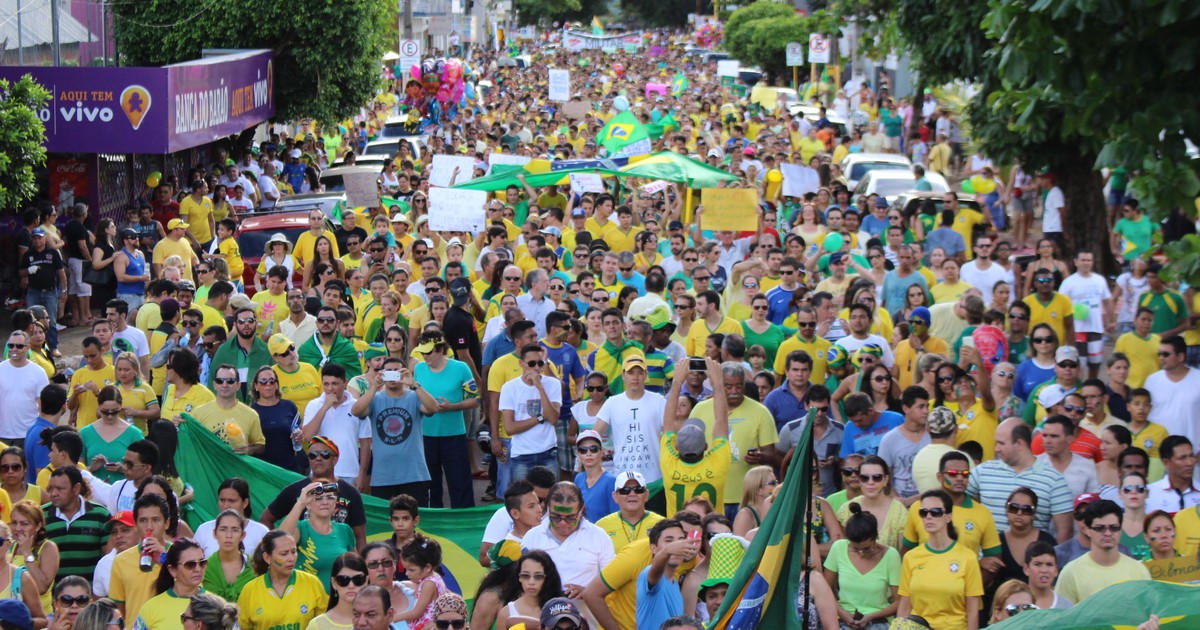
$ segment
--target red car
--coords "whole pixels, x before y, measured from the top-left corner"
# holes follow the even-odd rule
[[[293,245],[300,234],[308,229],[309,210],[247,215],[242,218],[237,238],[239,247],[245,266],[243,277],[244,291],[247,296],[252,296],[256,291],[254,282],[259,263],[264,255],[266,244],[274,234],[282,233]],[[299,286],[302,281],[302,270],[296,269],[293,278],[294,285]]]

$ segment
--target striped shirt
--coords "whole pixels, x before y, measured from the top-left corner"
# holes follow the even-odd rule
[[[674,376],[674,363],[666,353],[658,350],[653,350],[645,354],[648,372],[645,386],[645,390],[664,395],[668,393],[670,384]]]
[[[81,499],[83,512],[68,521],[59,509],[50,504],[43,506],[47,539],[55,542],[58,547],[60,556],[60,566],[56,575],[58,581],[69,575],[76,575],[91,580],[98,562],[104,554],[104,548],[108,543],[110,512],[102,505]]]
[[[991,460],[978,465],[971,473],[968,484],[967,494],[984,504],[993,516],[998,531],[1005,532],[1009,527],[1007,518],[1006,505],[1010,493],[1017,488],[1024,486],[1033,490],[1039,499],[1033,527],[1049,532],[1053,516],[1073,512],[1073,498],[1064,477],[1052,467],[1042,462],[1035,462],[1030,468],[1018,473],[1001,460]]]

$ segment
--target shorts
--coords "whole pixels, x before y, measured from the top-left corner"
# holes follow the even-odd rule
[[[79,297],[90,297],[92,294],[92,288],[90,284],[83,282],[82,278],[84,261],[83,259],[68,258],[68,294]]]
[[[144,295],[132,294],[117,294],[116,298],[126,302],[130,312],[141,307],[145,302]]]
[[[1014,215],[1021,214],[1032,215],[1034,212],[1034,205],[1032,200],[1024,196],[1022,197],[1013,197],[1010,202],[1009,206],[1010,210]]]
[[[1127,198],[1126,192],[1124,190],[1118,191],[1114,190],[1110,190],[1107,198],[1109,206],[1123,206]]]
[[[1103,337],[1102,333],[1084,332],[1076,333],[1075,346],[1081,357],[1086,356],[1088,365],[1099,365],[1103,359]]]
[[[464,411],[464,418],[466,425],[466,439],[471,440],[475,440],[478,436],[478,431],[485,426],[481,424],[482,416],[480,406],[476,406]]]

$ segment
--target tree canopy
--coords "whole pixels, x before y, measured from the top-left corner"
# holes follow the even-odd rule
[[[790,42],[807,42],[810,34],[816,32],[836,34],[838,31],[834,17],[824,11],[817,11],[808,16],[797,14],[790,4],[768,0],[759,1],[734,11],[725,24],[725,47],[733,57],[745,64],[756,65],[769,75],[776,76],[786,72],[786,45]]]
[[[30,75],[25,75],[15,83],[0,79],[0,208],[15,209],[38,193],[38,185],[34,170],[45,164],[47,153],[44,147],[45,129],[38,112],[45,107],[50,97],[49,91],[34,81]]]
[[[275,53],[275,91],[280,119],[311,117],[328,123],[354,114],[375,95],[382,84],[381,61],[399,5],[375,0],[340,0],[336,2],[242,2],[235,0],[213,0],[201,4],[184,0],[144,0],[110,4],[122,65],[160,66],[200,58],[202,48],[272,49]]]

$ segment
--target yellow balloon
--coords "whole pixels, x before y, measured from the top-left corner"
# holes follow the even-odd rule
[[[145,182],[148,188],[156,188],[160,182],[160,178],[153,175],[151,175],[146,178]]]
[[[995,190],[995,181],[978,175],[971,177],[971,185],[977,194],[989,194]]]

